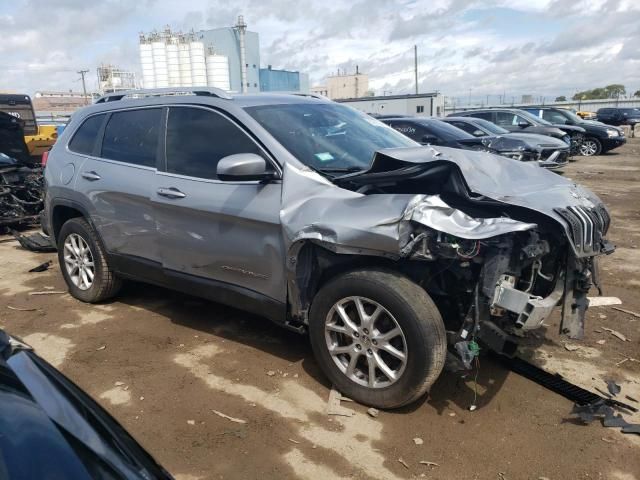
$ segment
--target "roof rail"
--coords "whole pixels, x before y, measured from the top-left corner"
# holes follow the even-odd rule
[[[198,96],[211,96],[229,100],[233,98],[228,93],[221,89],[213,87],[171,87],[167,88],[147,89],[131,90],[107,94],[99,98],[95,103],[104,103],[121,100],[127,97],[140,97],[161,96],[184,95],[192,94]]]
[[[330,100],[329,98],[320,94],[313,93],[295,92],[280,92],[298,96],[308,97],[325,100]],[[276,93],[278,92],[273,92]]]

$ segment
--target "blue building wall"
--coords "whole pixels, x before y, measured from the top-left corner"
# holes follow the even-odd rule
[[[259,69],[260,89],[263,92],[292,91],[301,91],[300,73],[296,71],[277,70],[266,68]]]
[[[242,93],[240,51],[238,34],[236,30],[230,27],[199,31],[196,34],[196,39],[201,40],[204,44],[206,49],[213,47],[216,53],[227,56],[229,60],[230,80],[230,86],[232,91]],[[259,37],[258,33],[247,31],[245,37],[245,47],[247,70],[248,88],[248,92],[255,93],[260,91],[260,67]]]

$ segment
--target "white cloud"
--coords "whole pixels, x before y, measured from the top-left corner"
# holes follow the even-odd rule
[[[353,71],[357,65],[370,75],[370,85],[378,91],[389,90],[398,93],[413,91],[413,45],[418,44],[421,90],[437,89],[450,96],[467,96],[470,88],[476,96],[506,94],[516,96],[525,93],[539,95],[572,94],[574,90],[622,82],[631,92],[640,88],[640,3],[636,0],[484,0],[356,0],[351,3],[285,0],[190,1],[186,7],[171,0],[150,0],[134,2],[126,0],[58,0],[53,10],[45,0],[16,0],[0,9],[0,66],[3,70],[1,88],[26,91],[79,88],[77,70],[89,68],[92,72],[103,61],[138,70],[137,32],[161,28],[167,24],[184,30],[229,25],[242,12],[251,30],[260,32],[262,65],[272,64],[274,68],[296,69],[309,73],[313,83],[321,82],[325,76],[339,68]],[[47,11],[37,23],[33,21],[33,11]]]

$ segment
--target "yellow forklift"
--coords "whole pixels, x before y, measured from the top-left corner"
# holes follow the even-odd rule
[[[58,129],[56,125],[38,125],[31,99],[28,95],[4,93],[0,93],[0,111],[13,116],[19,119],[23,127],[25,140],[30,156],[34,159],[34,163],[38,162],[44,152],[49,150],[58,138]]]

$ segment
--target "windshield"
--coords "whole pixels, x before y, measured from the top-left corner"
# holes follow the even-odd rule
[[[583,119],[577,115],[572,111],[563,109],[558,110],[561,114],[575,123],[584,123],[584,119]]]
[[[385,148],[408,147],[415,147],[420,145],[379,121],[363,113],[348,107],[332,103],[299,103],[295,104],[267,105],[248,107],[244,109],[297,159],[316,170],[331,172],[352,171],[365,169],[370,165],[375,151]]]
[[[507,134],[511,132],[487,120],[481,119],[476,117],[472,122],[480,127],[493,134]]]
[[[544,119],[534,115],[524,110],[519,110],[518,114],[526,118],[534,123],[534,125],[537,124],[547,125],[551,125],[553,124]]]
[[[443,121],[435,119],[418,121],[416,123],[423,125],[432,131],[439,138],[447,142],[453,142],[466,139],[475,139],[476,137],[461,129]]]

